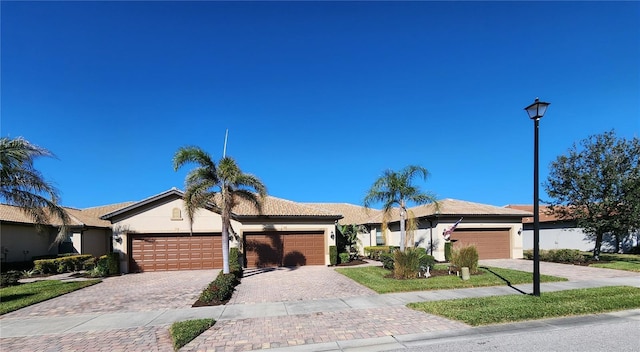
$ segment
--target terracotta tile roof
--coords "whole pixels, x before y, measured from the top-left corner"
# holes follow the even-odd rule
[[[550,207],[546,205],[539,205],[539,218],[540,222],[547,222],[562,221],[560,218],[551,212]],[[533,205],[507,205],[506,208],[521,210],[533,213]],[[522,219],[522,223],[533,223],[533,217],[529,216]]]
[[[302,217],[306,216],[317,217],[327,217],[340,218],[341,214],[331,209],[313,206],[309,204],[295,202],[271,196],[267,196],[264,201],[262,207],[262,212],[260,212],[251,204],[247,201],[240,199],[239,203],[232,210],[235,215],[240,216],[256,216],[260,215],[265,216],[289,216]]]
[[[82,209],[73,209],[67,208],[68,212],[73,216],[80,220],[83,224],[87,226],[104,227],[110,227],[111,225],[110,221],[100,219],[101,216],[109,213],[126,207],[135,203],[133,202],[126,202]]]
[[[514,216],[514,217],[531,215],[531,213],[523,210],[501,207],[485,204],[453,199],[444,199],[438,201],[438,208],[434,203],[409,208],[417,218],[439,215],[437,216]],[[391,221],[399,221],[400,217],[398,211],[395,211]],[[380,215],[380,220],[382,219]]]
[[[70,217],[70,226],[80,226],[111,227],[111,222],[99,219],[100,216],[109,212],[126,206],[133,203],[129,202],[83,209],[79,209],[67,207],[64,207]],[[19,207],[5,204],[0,204],[0,220],[3,221],[28,224],[34,224],[33,220]],[[57,226],[61,225],[61,220],[53,218],[45,225]]]
[[[232,209],[232,213],[236,216],[242,217],[261,216],[276,216],[299,217],[325,217],[338,219],[342,215],[327,210],[271,196],[267,196],[262,206],[262,212],[260,212],[248,201],[241,199],[238,200],[238,204]],[[169,190],[135,203],[132,203],[125,207],[114,210],[101,215],[101,218],[106,220],[114,216],[159,200],[168,197],[173,197],[182,198],[185,194],[180,190],[174,188]],[[216,204],[221,204],[220,194],[214,200]]]
[[[347,203],[304,203],[307,205],[327,210],[335,214],[340,214],[344,217],[338,221],[340,225],[352,224],[366,224],[371,223],[370,219],[380,215],[381,217],[381,211],[376,209],[367,209],[361,206]]]

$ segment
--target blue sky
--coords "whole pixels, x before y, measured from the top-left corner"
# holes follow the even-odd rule
[[[36,167],[59,189],[64,206],[85,207],[142,199],[183,184],[187,168],[174,173],[170,159],[181,145],[200,145],[218,160],[222,154],[225,130],[229,130],[227,154],[235,158],[244,171],[259,176],[273,196],[303,202],[343,202],[360,204],[368,188],[385,169],[399,169],[413,163],[429,169],[431,177],[418,185],[442,198],[452,198],[496,205],[532,203],[533,125],[523,109],[537,97],[552,103],[540,126],[540,178],[546,180],[549,163],[577,141],[615,128],[619,137],[631,138],[640,135],[640,2],[175,2],[1,2],[1,136],[21,136],[56,153],[57,159],[38,160]]]

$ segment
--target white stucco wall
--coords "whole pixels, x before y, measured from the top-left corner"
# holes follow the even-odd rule
[[[568,249],[577,249],[583,251],[592,251],[595,243],[592,241],[585,240],[585,234],[582,229],[567,227],[549,227],[541,223],[540,234],[540,249],[543,250]],[[533,249],[533,231],[532,226],[527,226],[523,231],[523,247],[525,250],[529,250]]]
[[[523,236],[517,233],[523,227],[519,218],[465,218],[464,221],[458,225],[457,229],[508,229],[511,249],[511,257],[516,259],[523,258]],[[438,261],[445,261],[444,246],[445,241],[442,233],[451,226],[457,219],[444,222],[435,220],[431,222],[424,220],[419,221],[419,227],[414,233],[414,245],[424,248],[430,253],[431,238],[433,238],[433,256]],[[387,245],[396,246],[400,246],[400,234],[399,223],[394,223],[389,226],[387,237]]]

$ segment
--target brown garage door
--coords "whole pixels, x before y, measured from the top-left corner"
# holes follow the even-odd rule
[[[457,240],[454,245],[454,248],[470,245],[475,245],[478,251],[479,257],[481,259],[506,259],[511,258],[509,230],[507,229],[476,230],[472,229],[458,229],[453,232],[451,237],[453,240]]]
[[[207,269],[222,268],[221,236],[217,234],[194,234],[193,236],[187,235],[132,235],[130,246],[130,272]]]
[[[309,265],[325,265],[325,253],[324,234],[316,232],[312,233],[303,233],[297,232],[293,233],[271,232],[266,233],[244,233],[245,242],[246,266],[250,268],[255,267],[292,266]]]

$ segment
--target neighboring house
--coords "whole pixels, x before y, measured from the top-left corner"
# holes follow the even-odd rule
[[[43,224],[41,231],[37,230],[32,220],[18,207],[4,204],[0,204],[0,253],[3,262],[12,262],[29,261],[36,257],[48,255],[55,255],[61,253],[78,253],[99,256],[111,252],[111,225],[108,221],[100,220],[99,216],[115,209],[121,208],[131,203],[122,203],[107,206],[82,209],[84,210],[65,207],[70,217],[69,231],[66,239],[58,245],[53,245],[61,222],[55,219],[47,224]]]
[[[443,232],[461,218],[464,218],[450,237],[454,241],[454,248],[472,244],[476,245],[480,259],[513,258],[522,258],[522,238],[520,234],[522,218],[532,214],[526,211],[451,199],[438,200],[438,208],[433,204],[418,206],[408,209],[418,219],[417,230],[407,234],[407,241],[413,240],[415,246],[423,247],[439,261],[444,261],[444,241]],[[344,217],[339,223],[364,225],[369,232],[359,236],[363,246],[388,244],[399,247],[400,237],[399,215],[397,209],[392,210],[386,233],[382,231],[383,215],[381,211],[372,209],[367,212],[363,207],[347,204],[325,203],[307,203],[342,213]]]
[[[587,239],[586,235],[582,229],[577,227],[575,220],[567,219],[563,220],[559,218],[551,212],[549,206],[541,205],[539,207],[539,245],[541,250],[562,249],[577,249],[583,251],[592,251],[594,247],[594,242]],[[523,234],[523,249],[528,250],[533,249],[533,216],[522,218]],[[507,208],[533,212],[533,205],[508,205]]]

